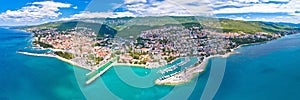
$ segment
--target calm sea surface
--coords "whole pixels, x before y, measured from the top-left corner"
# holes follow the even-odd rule
[[[150,100],[163,98],[164,99],[198,99],[200,98],[209,78],[210,67],[212,60],[217,60],[222,58],[214,58],[209,61],[206,71],[195,78],[187,84],[175,86],[159,86],[152,84],[155,79],[162,76],[156,72],[161,69],[147,69],[132,67],[118,66],[112,68],[90,85],[85,85],[86,80],[85,75],[88,71],[68,64],[54,58],[40,57],[35,57],[18,54],[15,52],[23,49],[31,43],[29,43],[31,34],[25,32],[0,28],[0,100],[21,100],[25,99],[32,100],[76,99],[74,100],[89,99],[120,99],[120,98],[133,100],[134,99],[148,99]],[[241,54],[233,55],[226,59],[226,69],[223,80],[218,91],[213,99],[220,100],[263,100],[268,99],[275,100],[290,99],[292,100],[300,98],[300,34],[292,35],[273,41],[263,44],[243,47],[237,50]],[[183,66],[188,66],[194,63],[197,59],[191,59],[189,63]]]

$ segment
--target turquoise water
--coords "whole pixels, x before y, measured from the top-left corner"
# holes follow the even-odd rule
[[[88,71],[77,67],[74,67],[54,58],[39,57],[35,57],[18,54],[15,52],[29,45],[30,33],[12,30],[0,29],[0,74],[0,100],[12,100],[27,99],[34,100],[49,99],[47,100],[60,99],[118,99],[122,98],[127,100],[144,99],[148,100],[159,99],[200,99],[207,81],[210,77],[210,68],[212,61],[222,59],[220,58],[214,58],[209,61],[206,72],[201,74],[188,83],[183,85],[173,86],[158,86],[153,83],[155,79],[163,76],[157,73],[160,69],[147,69],[132,67],[120,66],[112,68],[90,85],[85,85],[86,80],[85,75]],[[217,93],[214,99],[219,100],[261,100],[270,99],[277,100],[296,99],[300,98],[300,73],[300,35],[292,35],[281,39],[262,44],[243,47],[239,49],[240,54],[230,56],[226,61],[226,69],[223,80]],[[192,61],[187,64],[192,64]]]
[[[300,34],[296,34],[285,37],[278,40],[269,42],[265,44],[244,47],[238,50],[242,53],[241,54],[232,56],[227,59],[227,65],[225,74],[224,79],[218,92],[214,99],[231,100],[269,100],[298,100],[300,97],[300,57]]]
[[[46,100],[69,99],[85,99],[85,98],[80,90],[75,78],[73,68],[67,64],[63,62],[53,58],[37,57],[28,56],[15,53],[17,50],[22,49],[29,44],[29,40],[31,34],[19,31],[13,30],[0,29],[0,82],[0,100],[25,100],[23,99],[32,100]]]

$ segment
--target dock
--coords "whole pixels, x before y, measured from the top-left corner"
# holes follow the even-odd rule
[[[93,75],[95,76],[93,76],[87,81],[86,82],[87,85],[93,82],[94,81],[103,74],[107,71],[113,66],[113,62],[109,61],[111,62],[109,62],[102,66],[97,70],[90,73],[89,76]]]
[[[177,64],[178,66],[182,66],[189,62],[190,60],[190,59],[186,57],[187,58],[183,59],[185,60]]]
[[[88,80],[86,82],[87,85],[93,82],[94,81],[103,74],[107,71],[113,66],[114,66],[115,62],[117,61],[118,57],[116,57],[112,59],[103,65],[101,66],[96,70],[90,72],[86,74]]]
[[[173,66],[166,68],[162,70],[159,70],[158,73],[163,74],[168,73],[166,72],[170,72],[178,68],[178,66],[177,65],[173,65]]]

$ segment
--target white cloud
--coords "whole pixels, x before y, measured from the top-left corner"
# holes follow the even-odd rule
[[[95,13],[89,12],[81,12],[83,13],[72,15],[71,19],[72,18],[76,19],[85,18],[104,18],[110,16],[114,15],[113,14],[112,12],[95,12],[97,13],[93,12]]]
[[[244,2],[249,3],[251,2],[254,3],[252,2],[256,3],[261,1],[259,0],[237,0],[240,2]]]
[[[256,17],[251,18],[243,17],[233,17],[227,16],[227,18],[237,19],[241,20],[252,21],[260,21],[279,22],[299,23],[300,23],[300,14],[296,12],[300,10],[300,0],[248,0],[250,1],[244,0],[231,0],[225,1],[217,0],[213,0],[212,4],[210,6],[214,8],[213,14],[220,14],[233,15],[242,13],[243,14],[251,13],[252,15],[257,14]],[[267,13],[273,13],[278,15],[262,16],[261,16],[257,13],[269,14]]]
[[[68,18],[62,18],[59,20],[64,21],[77,19],[81,19],[96,18],[109,18],[107,17],[111,18],[124,17],[136,17],[136,15],[132,13],[128,12],[92,12],[84,11],[86,12],[82,12],[78,14],[75,14]]]
[[[218,10],[215,10],[214,13],[217,14],[234,13],[293,13],[293,12],[292,8],[287,8],[283,6],[285,5],[273,4],[254,4],[254,5],[246,7],[238,8],[226,8]]]
[[[292,1],[286,0],[260,0],[261,3],[259,3],[253,4],[237,2],[230,1],[226,2],[222,2],[214,3],[210,6],[213,6],[214,8],[231,5],[232,6],[240,6],[237,8],[233,8],[235,7],[229,8],[231,7],[220,9],[213,11],[216,14],[224,14],[241,13],[285,13],[294,14],[296,10],[299,10],[300,8],[300,1],[298,0],[290,0]],[[263,2],[270,2],[268,1],[285,2],[289,2],[285,4],[277,3],[262,3]],[[248,1],[246,0],[238,0],[241,1]],[[250,1],[254,1],[256,0],[252,0]]]
[[[126,11],[120,12],[84,12],[77,14],[73,15],[69,18],[64,18],[64,20],[66,19],[70,19],[91,18],[98,18],[109,17],[113,18],[120,17],[126,17],[130,16],[134,17],[139,16],[190,16],[207,15],[211,15],[212,13],[210,7],[207,6],[209,2],[208,0],[173,0],[157,1],[151,0],[147,2],[146,0],[125,0],[125,4],[122,5],[117,8],[121,8],[126,9]]]
[[[6,12],[0,13],[0,22],[5,24],[5,22],[13,23],[14,21],[16,25],[17,24],[24,23],[22,24],[31,23],[39,23],[47,21],[58,18],[58,17],[63,13],[59,12],[60,8],[70,8],[71,6],[71,4],[62,3],[58,2],[48,1],[44,1],[42,2],[37,2],[29,3],[29,6],[22,7],[21,9],[15,10],[14,11],[8,10]]]
[[[275,16],[271,18],[262,17],[262,18],[252,16],[235,18],[233,19],[247,20],[272,21],[270,20],[278,21],[282,21],[286,22],[289,21],[293,21],[300,22],[300,13],[295,13],[300,11],[300,0],[158,0],[124,0],[124,4],[112,4],[115,6],[111,9],[122,8],[126,10],[122,12],[113,12],[109,11],[103,12],[94,12],[84,11],[78,14],[74,14],[67,18],[62,18],[59,20],[68,20],[86,18],[105,18],[109,17],[113,18],[117,17],[134,16],[132,17],[141,16],[200,16],[208,16],[213,17],[214,14],[231,14],[233,15],[239,13],[287,13],[289,16]],[[22,9],[12,11],[8,9],[6,12],[0,13],[0,22],[8,22],[31,23],[39,23],[48,21],[53,20],[57,20],[62,13],[60,11],[61,8],[69,8],[78,9],[78,7],[70,4],[63,3],[51,1],[46,1],[42,2],[35,2],[28,4],[29,5],[21,8]],[[267,2],[289,2],[287,3],[265,3]]]
[[[148,1],[146,0],[124,0],[125,5],[126,4],[139,3],[146,3]]]
[[[289,2],[291,0],[268,0],[268,1],[281,2]]]
[[[232,16],[230,17],[221,17],[224,18],[228,18],[236,20],[252,21],[257,21],[272,22],[280,22],[291,23],[300,24],[300,16],[281,16],[265,17],[238,17]]]
[[[34,2],[30,4],[34,4],[41,5],[44,7],[56,8],[60,7],[63,8],[67,8],[71,6],[71,4],[62,3],[60,2],[49,1],[45,1],[43,2]]]
[[[78,9],[78,6],[74,6],[73,9]]]

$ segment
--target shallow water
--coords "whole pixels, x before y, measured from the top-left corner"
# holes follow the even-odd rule
[[[81,92],[77,83],[74,75],[73,68],[67,64],[54,58],[39,57],[35,57],[18,54],[16,52],[17,50],[22,49],[29,44],[29,40],[31,34],[20,31],[12,30],[0,29],[0,74],[0,100],[21,100],[25,98],[29,100],[40,100],[69,99],[85,99]]]
[[[193,79],[190,83],[176,86],[160,86],[154,85],[154,80],[162,76],[156,72],[160,69],[145,69],[141,68],[120,66],[112,68],[90,85],[85,85],[86,80],[85,75],[88,71],[68,64],[54,58],[40,57],[35,57],[18,54],[15,52],[29,45],[30,33],[14,30],[0,29],[0,74],[0,100],[11,99],[47,99],[51,100],[56,99],[115,99],[120,98],[133,100],[138,99],[198,99],[201,97],[207,81],[210,77],[210,72],[212,61],[222,59],[220,58],[214,58],[209,61],[206,71]],[[223,80],[217,93],[214,99],[219,100],[257,100],[272,99],[276,100],[283,99],[296,99],[300,98],[300,80],[300,35],[296,34],[263,44],[243,47],[238,50],[241,54],[232,55],[226,59],[226,69]]]

